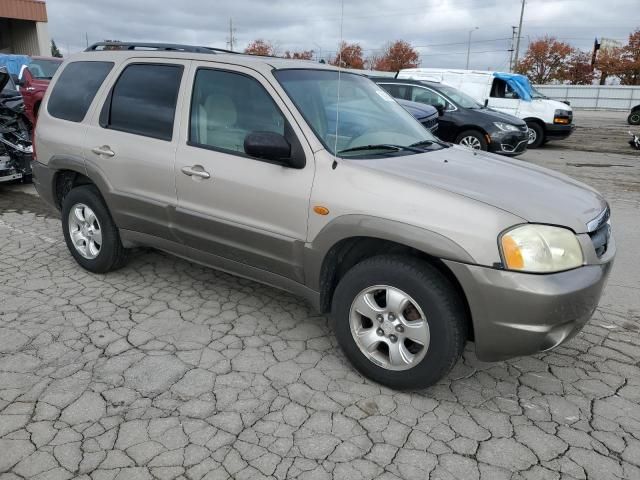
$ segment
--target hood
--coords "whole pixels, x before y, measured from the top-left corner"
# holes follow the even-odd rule
[[[597,191],[565,175],[517,160],[513,160],[488,153],[473,153],[464,147],[454,146],[442,150],[418,154],[381,159],[353,160],[365,167],[427,186],[444,190],[490,205],[513,214],[528,222],[558,225],[568,227],[578,233],[586,233],[587,223],[597,217],[606,207],[606,201]]]
[[[410,113],[419,121],[432,117],[434,115],[438,115],[438,111],[435,107],[421,103],[411,101],[402,99],[396,99],[397,102]]]
[[[480,109],[474,110],[474,112],[478,112],[484,114],[488,117],[490,121],[495,122],[502,122],[518,126],[525,126],[526,122],[518,117],[505,113],[494,110],[490,108],[484,108]]]
[[[544,101],[544,102],[552,107],[557,110],[561,110],[572,111],[572,110],[571,106],[570,106],[565,103],[555,100],[549,99],[534,99],[534,101]]]

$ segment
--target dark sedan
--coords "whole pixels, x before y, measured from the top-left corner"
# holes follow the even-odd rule
[[[443,140],[463,145],[473,149],[488,151],[501,154],[514,156],[522,153],[527,149],[528,131],[526,123],[517,117],[487,108],[457,89],[437,82],[384,78],[371,78],[395,98],[431,105],[438,109],[441,113],[437,135]]]

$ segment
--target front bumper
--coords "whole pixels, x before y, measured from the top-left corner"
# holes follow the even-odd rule
[[[554,124],[547,123],[545,126],[545,134],[547,139],[552,140],[558,140],[568,138],[572,134],[576,127],[575,124],[561,125],[563,124]]]
[[[496,361],[552,349],[570,339],[580,331],[591,317],[597,306],[612,267],[615,254],[615,246],[612,238],[606,253],[596,263],[565,272],[544,275],[521,273],[449,261],[445,261],[460,283],[465,293],[470,309],[474,330],[476,354],[479,359],[485,361]]]
[[[500,131],[489,135],[491,140],[488,146],[488,151],[499,154],[513,156],[521,154],[527,150],[528,136],[527,131],[505,132]]]

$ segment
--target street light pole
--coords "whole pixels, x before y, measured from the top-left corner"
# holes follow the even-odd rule
[[[471,38],[472,34],[474,31],[479,29],[479,27],[475,27],[475,28],[469,31],[468,38],[468,45],[466,63],[466,68],[468,71],[469,67],[470,55],[471,42]]]
[[[522,2],[520,18],[518,30],[518,34],[516,42],[515,56],[513,66],[514,69],[517,68],[518,60],[519,57],[520,41],[522,34],[522,26],[525,7],[525,0],[522,0]]]

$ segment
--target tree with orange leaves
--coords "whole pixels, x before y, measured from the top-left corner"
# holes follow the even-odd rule
[[[398,40],[388,44],[385,48],[382,54],[378,57],[373,57],[370,61],[371,68],[374,70],[387,71],[397,71],[407,68],[414,68],[418,66],[419,62],[419,55],[415,49],[407,42],[402,40]]]
[[[293,59],[308,60],[312,60],[313,58],[314,51],[312,50],[308,50],[296,52],[297,51],[291,52],[287,50],[282,58]]]
[[[274,56],[276,53],[276,49],[272,42],[267,41],[262,39],[256,39],[247,46],[244,51],[245,54],[267,56]]]
[[[343,41],[340,45],[338,53],[334,59],[329,62],[331,65],[338,66],[342,68],[364,69],[364,65],[363,52],[362,48],[359,44],[355,43],[350,44]]]
[[[516,66],[515,71],[528,76],[533,83],[538,84],[544,84],[554,80],[562,81],[567,75],[567,64],[570,58],[575,51],[568,43],[559,41],[554,37],[545,36],[544,38],[536,40],[530,44],[524,57]]]

